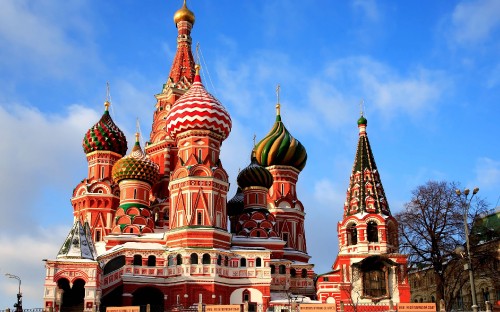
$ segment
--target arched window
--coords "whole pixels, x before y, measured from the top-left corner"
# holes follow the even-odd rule
[[[240,261],[240,267],[246,267],[246,258],[241,258]]]
[[[307,278],[307,269],[302,269],[301,272],[301,277],[303,278]]]
[[[219,267],[222,263],[222,256],[220,255],[218,255],[217,260],[217,265],[219,265]]]
[[[262,267],[262,259],[259,257],[257,257],[256,260],[256,267]]]
[[[174,259],[173,255],[169,255],[168,258],[168,266],[173,266],[174,264]]]
[[[150,255],[149,257],[148,255],[148,260],[147,265],[150,266],[156,266],[156,257],[154,255]]]
[[[224,261],[224,266],[226,266],[227,267],[229,263],[229,261],[228,256],[225,256]]]
[[[134,255],[133,260],[133,265],[137,266],[141,266],[142,264],[142,256],[140,255]]]
[[[348,225],[346,229],[347,239],[347,245],[356,245],[357,243],[357,231],[356,224],[352,223]]]
[[[196,253],[192,253],[190,257],[190,263],[193,264],[198,264],[198,255]]]
[[[177,254],[176,259],[176,265],[181,265],[182,263],[182,256],[179,254]]]
[[[275,274],[275,265],[270,265],[271,273],[271,274]]]
[[[286,266],[284,265],[280,265],[279,268],[279,274],[286,274]]]
[[[202,260],[202,264],[210,264],[211,260],[210,262],[210,255],[206,253],[204,255],[203,253]]]
[[[290,271],[290,276],[292,277],[296,277],[296,269],[295,268],[291,268]]]
[[[250,292],[246,289],[245,289],[242,294],[242,301],[245,302],[250,302]]]
[[[369,221],[368,223],[367,230],[367,234],[368,242],[378,242],[378,234],[377,223],[373,221]]]

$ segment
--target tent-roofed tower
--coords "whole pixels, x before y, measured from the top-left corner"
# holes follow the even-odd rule
[[[160,175],[159,181],[153,187],[153,194],[156,200],[152,207],[152,211],[159,216],[156,226],[162,228],[168,228],[168,214],[169,204],[168,199],[169,193],[168,188],[170,173],[176,165],[177,159],[177,148],[174,141],[167,132],[165,120],[174,104],[191,86],[195,77],[195,64],[192,52],[192,44],[191,33],[195,20],[195,14],[187,8],[186,0],[181,7],[174,15],[173,19],[177,29],[177,48],[167,81],[163,85],[161,92],[155,95],[157,102],[156,102],[150,139],[145,148],[146,153],[150,155],[151,159],[159,165]]]
[[[400,302],[410,302],[410,290],[406,274],[407,257],[398,253],[398,228],[397,221],[391,215],[374,156],[366,132],[367,120],[362,114],[358,121],[359,137],[345,202],[343,218],[338,224],[337,231],[339,242],[339,252],[330,272],[319,276],[316,283],[318,299],[328,303],[341,303],[345,306],[352,307],[358,304],[376,304],[389,307]]]

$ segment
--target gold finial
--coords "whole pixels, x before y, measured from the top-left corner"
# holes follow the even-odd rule
[[[105,111],[108,111],[110,104],[110,93],[109,82],[107,82],[106,85],[107,86],[106,89],[107,90],[106,93],[106,99],[104,104],[105,108]]]
[[[138,143],[139,142],[139,138],[140,136],[139,132],[136,132],[135,135],[135,142]]]
[[[278,84],[276,88],[277,100],[276,109],[277,115],[280,115],[280,85]]]
[[[194,25],[195,20],[195,16],[193,12],[189,10],[186,4],[186,0],[183,1],[183,5],[174,15],[174,23],[176,24],[180,22],[181,21],[186,21]]]
[[[202,67],[198,64],[196,64],[195,67],[195,72],[196,70],[195,74],[198,75],[199,75],[199,72],[201,68]]]

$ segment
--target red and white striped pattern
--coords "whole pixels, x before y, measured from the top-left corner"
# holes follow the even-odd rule
[[[224,140],[230,134],[232,123],[229,114],[218,100],[208,92],[204,87],[199,76],[196,76],[194,82],[189,90],[180,98],[176,102],[166,118],[167,127],[167,131],[174,140],[177,135],[185,131],[192,130],[210,130],[222,136]]]

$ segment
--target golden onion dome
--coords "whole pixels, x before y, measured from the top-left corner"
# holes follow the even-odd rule
[[[177,11],[174,15],[174,23],[176,24],[180,22],[181,21],[186,21],[194,25],[195,20],[195,16],[193,12],[187,8],[186,1],[187,0],[184,0],[184,2],[182,8]]]

